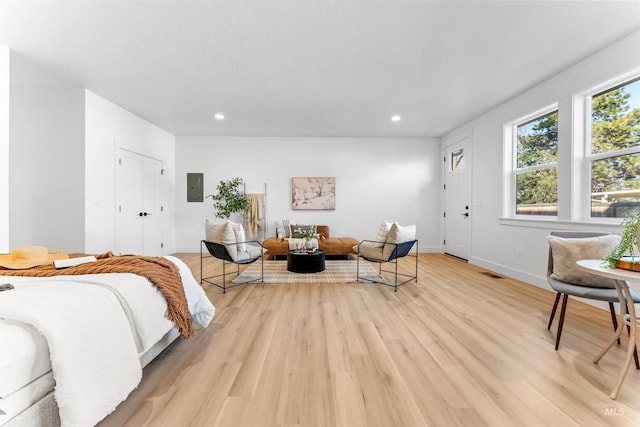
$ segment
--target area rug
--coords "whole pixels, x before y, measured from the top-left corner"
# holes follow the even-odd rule
[[[325,263],[325,271],[317,273],[294,273],[287,271],[287,261],[264,261],[264,283],[304,283],[308,284],[319,283],[352,283],[356,282],[356,275],[357,261],[353,260],[327,260]],[[261,267],[260,262],[255,262],[231,282],[237,284],[250,282],[260,278]],[[384,281],[373,268],[367,263],[361,261],[359,269],[360,278],[364,277],[368,280],[379,281]]]

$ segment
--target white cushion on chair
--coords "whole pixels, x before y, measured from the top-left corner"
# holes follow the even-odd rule
[[[391,226],[383,251],[383,259],[388,259],[391,255],[396,247],[396,244],[409,241],[415,240],[416,234],[416,224],[405,226],[400,225],[397,223],[393,223]]]
[[[231,259],[235,262],[243,261],[259,257],[266,252],[263,248],[245,243],[245,233],[241,224],[228,221],[217,223],[207,220],[206,225],[206,240],[217,243],[224,244],[227,251]],[[241,244],[235,244],[241,242]]]
[[[355,252],[359,254],[363,257],[368,259],[383,260],[383,247],[374,242],[366,241],[354,246],[353,248]]]
[[[228,221],[220,222],[215,222],[214,220],[206,219],[205,230],[206,240],[209,241],[219,243],[224,243],[226,232],[227,234]],[[233,238],[235,243],[235,235]],[[226,236],[227,238],[230,236]]]
[[[382,247],[387,240],[391,227],[394,223],[385,221],[383,221],[380,225],[376,236],[375,241],[381,243],[376,243],[375,246]]]
[[[591,259],[602,259],[609,251],[617,246],[620,241],[620,236],[611,234],[602,236],[585,238],[565,238],[554,236],[547,236],[547,240],[552,250],[553,264],[553,271],[549,278],[572,284],[606,288],[610,288],[614,287],[612,280],[593,275],[581,270],[577,267],[576,262],[580,260]]]
[[[237,251],[246,251],[247,249],[245,241],[246,238],[244,229],[242,224],[229,221],[229,225],[230,224],[234,233],[235,238],[235,242],[241,243],[237,245]]]

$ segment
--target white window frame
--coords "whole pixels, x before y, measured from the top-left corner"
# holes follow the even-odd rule
[[[640,78],[640,69],[636,69],[594,86],[574,96],[574,111],[578,114],[574,114],[574,142],[576,149],[573,156],[574,166],[582,178],[580,188],[574,189],[573,200],[579,208],[575,219],[587,222],[598,223],[618,224],[621,219],[616,217],[591,217],[591,161],[624,155],[640,153],[640,146],[604,153],[592,154],[592,116],[592,102],[593,96],[614,88],[618,86],[622,86]],[[575,144],[580,138],[583,144]]]
[[[544,215],[532,215],[516,214],[516,184],[517,174],[539,170],[555,168],[559,171],[558,162],[552,162],[541,165],[530,166],[522,168],[517,168],[517,128],[521,125],[556,111],[557,111],[560,118],[560,113],[557,102],[552,104],[509,122],[503,126],[504,154],[504,171],[505,175],[503,179],[504,186],[503,191],[503,216],[507,218],[514,218],[544,220],[556,220],[558,216]],[[558,196],[560,199],[560,192],[558,187]],[[560,141],[560,135],[557,140]]]

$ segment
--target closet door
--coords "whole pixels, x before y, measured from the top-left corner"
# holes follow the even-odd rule
[[[116,163],[116,254],[162,255],[162,209],[160,201],[161,177],[161,161],[151,158],[123,149],[118,149]]]

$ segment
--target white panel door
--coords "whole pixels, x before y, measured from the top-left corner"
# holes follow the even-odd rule
[[[466,260],[470,258],[471,250],[471,178],[470,163],[471,148],[470,137],[466,137],[445,147],[445,183],[444,192],[445,196],[444,231],[444,252]]]
[[[142,224],[143,228],[143,255],[162,255],[162,209],[160,199],[161,173],[161,162],[155,159],[145,158],[143,162],[143,190],[142,194],[143,202],[142,206],[143,218]]]
[[[160,199],[161,173],[161,161],[134,153],[124,149],[118,149],[116,163],[116,254],[131,254],[152,256],[157,255],[162,255],[162,211]]]

